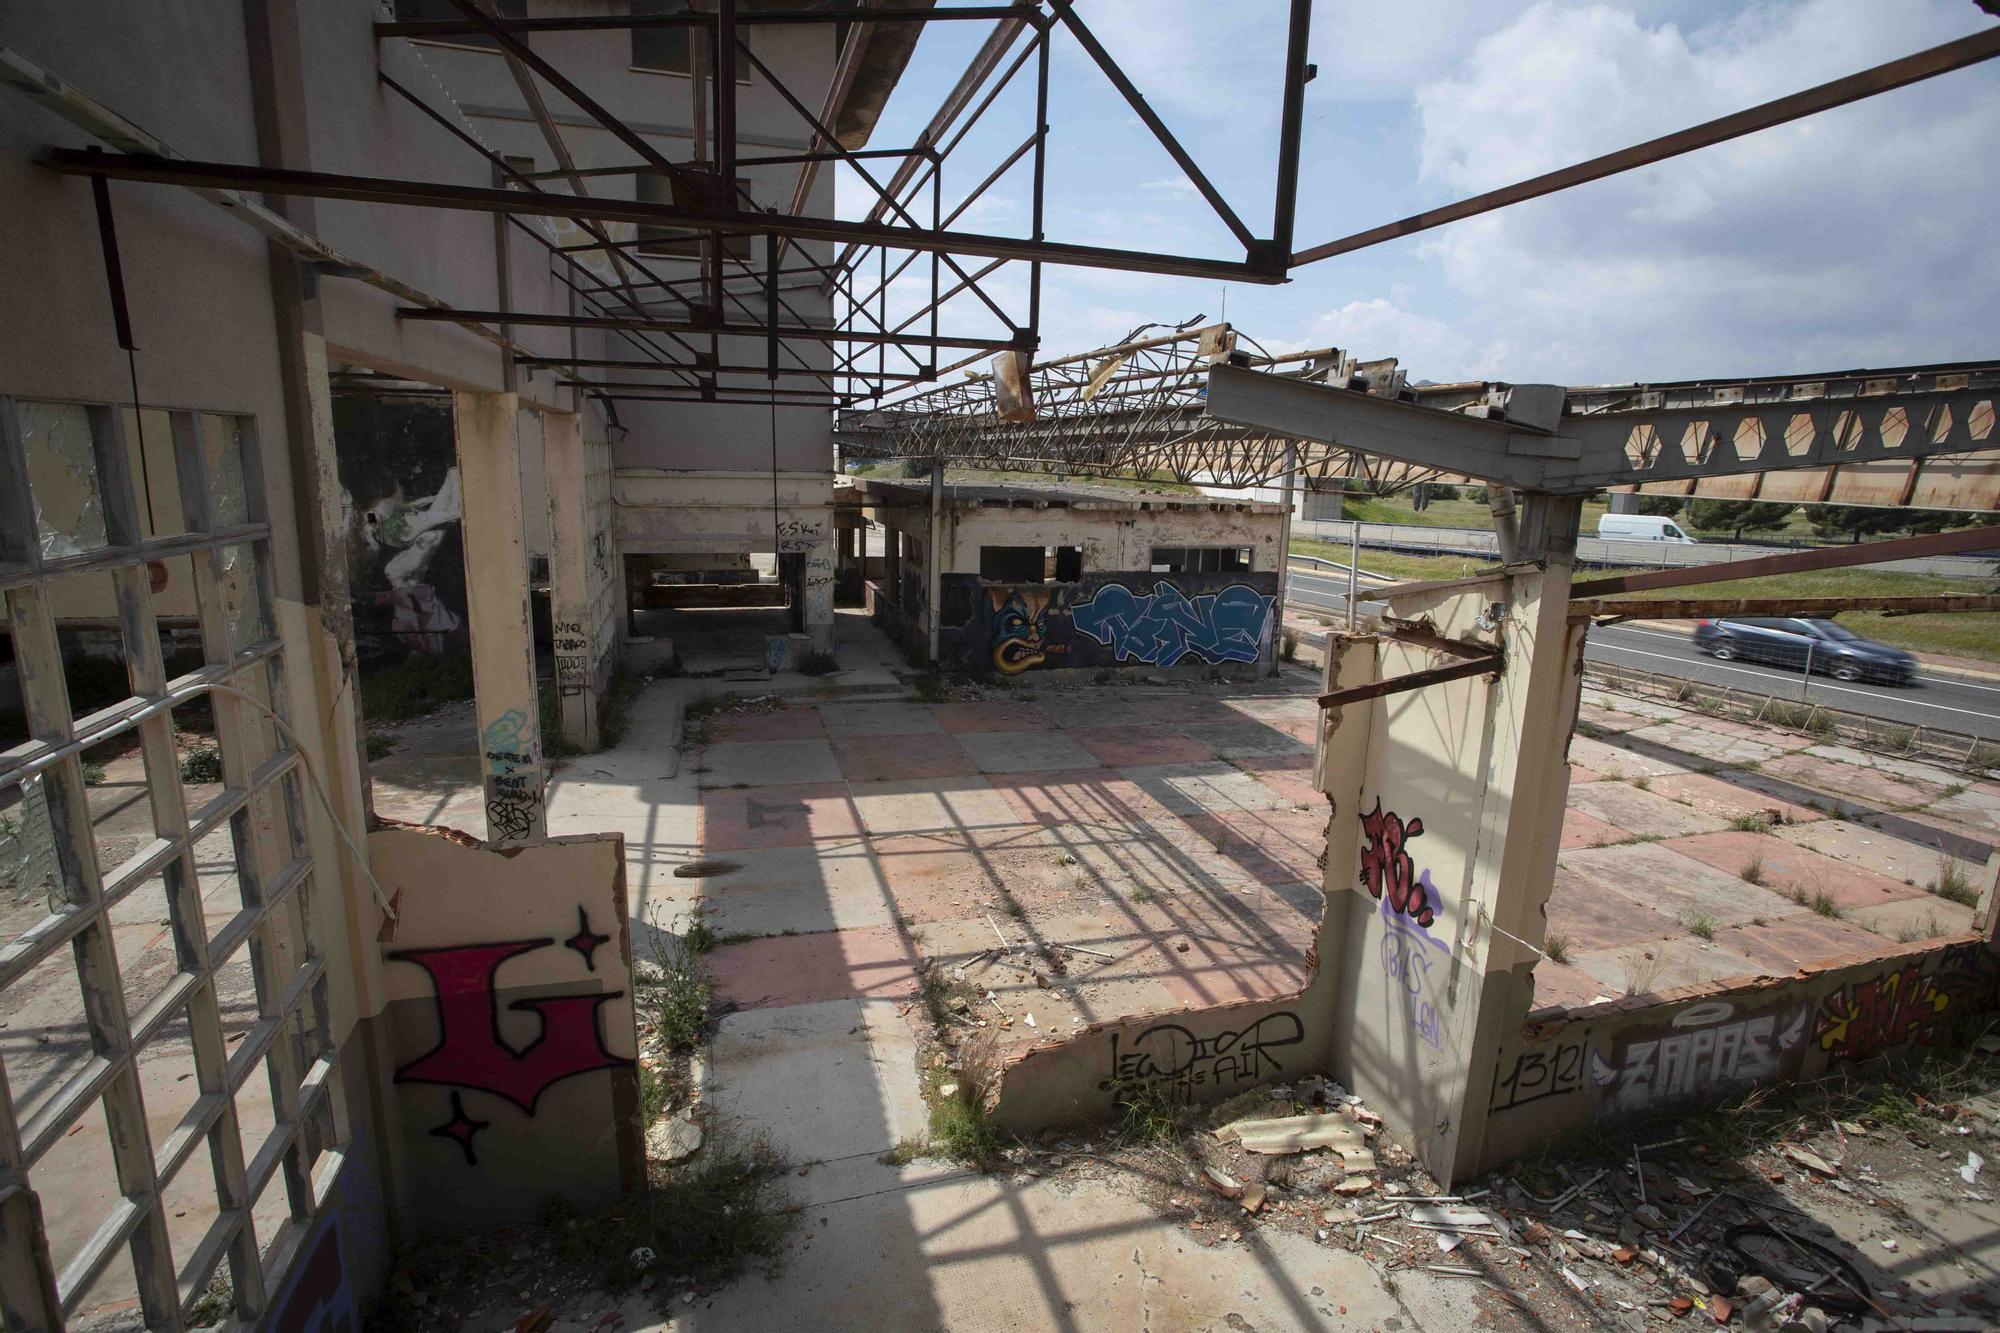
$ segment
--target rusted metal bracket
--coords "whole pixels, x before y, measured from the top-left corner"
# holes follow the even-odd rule
[[[1504,655],[1496,650],[1488,650],[1459,661],[1320,695],[1317,702],[1322,710],[1337,709],[1349,704],[1459,679],[1482,675],[1497,675],[1504,667]],[[1449,651],[1463,651],[1472,645],[1455,644]],[[1438,647],[1451,641],[1438,640]]]

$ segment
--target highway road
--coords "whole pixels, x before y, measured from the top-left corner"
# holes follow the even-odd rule
[[[1734,685],[1792,699],[1800,699],[1904,725],[1924,725],[2000,741],[2000,682],[1923,668],[1912,686],[1898,687],[1838,682],[1816,674],[1808,681],[1803,673],[1733,661],[1724,664],[1694,650],[1690,630],[1621,625],[1592,629],[1586,647],[1586,658],[1592,662],[1630,667],[1718,685]],[[1302,611],[1345,612],[1346,577],[1292,572],[1288,585],[1290,605]],[[1388,580],[1363,578],[1363,593],[1372,580],[1378,587]]]

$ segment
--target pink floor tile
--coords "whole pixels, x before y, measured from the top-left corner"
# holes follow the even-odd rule
[[[1717,931],[1715,943],[1741,954],[1774,971],[1787,972],[1854,954],[1878,951],[1887,945],[1887,939],[1852,923],[1809,913],[1770,920],[1762,926],[1753,924]]]
[[[1762,764],[1759,772],[1791,779],[1852,801],[1883,809],[1916,805],[1935,799],[1943,787],[1901,780],[1874,770],[1814,755],[1792,754]]]
[[[1627,841],[1632,835],[1612,824],[1580,810],[1570,810],[1565,813],[1560,846],[1563,850],[1581,847],[1592,847]]]
[[[1558,866],[1546,910],[1546,935],[1563,938],[1573,953],[1665,938],[1684,932],[1679,922],[1615,892],[1566,867]]]
[[[765,847],[806,846],[818,841],[859,836],[860,829],[844,784],[834,783],[705,790],[701,796],[701,844],[707,852]]]
[[[716,1000],[742,1009],[785,1006],[848,998],[904,998],[918,993],[917,960],[902,932],[892,926],[792,936],[776,936],[718,948],[707,957]]]
[[[1578,969],[1544,960],[1536,965],[1533,975],[1534,983],[1533,1010],[1572,1008],[1587,1004],[1606,992],[1606,987],[1596,979]]]
[[[1024,822],[1050,828],[1072,823],[1094,828],[1136,832],[1150,837],[1152,828],[1165,827],[1177,817],[1136,783],[1109,769],[1083,770],[1042,773],[992,775],[987,781],[1019,812]]]
[[[1924,896],[1925,890],[1766,834],[1728,831],[1671,840],[1663,844],[1682,854],[1729,873],[1740,874],[1755,861],[1762,886],[1787,897],[1826,895],[1842,911]]]
[[[930,710],[946,733],[957,734],[983,732],[1017,732],[1050,730],[1055,725],[1047,715],[1032,705],[1014,702],[959,702],[932,706]]]
[[[1325,813],[1232,811],[1187,817],[1185,822],[1212,845],[1217,853],[1266,885],[1303,882],[1319,884],[1322,876],[1319,859],[1324,850],[1327,820]]]
[[[1168,726],[1146,726],[1101,730],[1073,730],[1069,734],[1106,766],[1117,767],[1209,761],[1215,757],[1215,751],[1204,742]]]
[[[1775,822],[1791,823],[1808,822],[1826,817],[1822,812],[1728,781],[1726,769],[1723,775],[1689,773],[1665,775],[1651,779],[1649,790],[1708,813],[1729,819],[1776,814]]]
[[[739,712],[724,710],[713,715],[710,728],[711,742],[800,740],[823,738],[826,733],[817,711],[810,706],[789,706],[772,710]]]
[[[835,736],[832,746],[843,777],[852,782],[918,778],[972,776],[978,771],[972,759],[951,735],[865,735]]]

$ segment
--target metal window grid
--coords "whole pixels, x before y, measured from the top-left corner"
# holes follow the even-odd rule
[[[181,1330],[226,1256],[235,1317],[249,1322],[264,1314],[338,1174],[348,1138],[328,1017],[326,966],[308,914],[314,869],[305,837],[297,752],[243,692],[285,717],[282,657],[269,602],[270,539],[252,419],[176,409],[167,416],[186,533],[154,539],[141,528],[119,405],[84,404],[105,544],[53,559],[42,552],[20,401],[0,395],[0,587],[19,671],[30,740],[0,753],[0,791],[40,784],[58,875],[45,917],[0,947],[0,1015],[26,974],[70,947],[91,1051],[25,1120],[17,1116],[4,1058],[0,1056],[0,1324],[10,1329],[62,1329],[124,1246],[129,1251],[137,1303],[148,1328]],[[52,584],[88,572],[111,576],[131,695],[121,703],[76,717],[67,691]],[[38,1165],[101,1104],[118,1196],[73,1257],[57,1270],[45,1231]],[[121,866],[100,866],[81,758],[86,748],[135,732],[144,764],[155,835]],[[158,996],[135,1012],[128,1006],[109,911],[156,875],[165,887],[175,971]],[[185,556],[193,574],[203,666],[167,679],[148,563]],[[157,1144],[150,1135],[139,1071],[139,1056],[183,1019],[199,1096]],[[172,708],[203,697],[210,702],[222,771],[221,793],[190,812],[182,786]],[[226,827],[240,900],[211,938],[194,854],[198,841]],[[216,1212],[187,1254],[173,1253],[163,1199],[170,1185],[194,1183]],[[254,986],[255,1022],[228,1048],[216,976],[247,955]],[[236,1097],[262,1065],[270,1085],[272,1132],[246,1161]],[[240,451],[243,513],[220,513],[205,445]],[[275,1179],[282,1179],[284,1219],[260,1245],[252,1214]]]

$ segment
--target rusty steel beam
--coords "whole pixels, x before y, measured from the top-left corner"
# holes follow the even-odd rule
[[[1581,581],[1571,585],[1572,600],[1629,592],[1695,585],[1791,573],[1817,571],[2000,547],[2000,526],[1985,526],[1890,540],[1826,548],[1723,563]]]
[[[448,308],[439,310],[407,306],[396,311],[398,317],[416,320],[467,323],[510,323],[531,326],[631,330],[636,331],[708,333],[726,336],[765,339],[774,333],[765,323],[736,324],[709,320],[682,321],[610,315],[583,316]],[[1010,344],[988,340],[912,335],[887,335],[819,327],[775,325],[775,336],[825,342],[874,342],[971,349],[987,352],[1006,350]]]
[[[1659,138],[1309,248],[1290,257],[1292,266],[1300,266],[1440,226],[1704,148],[1966,67],[2000,55],[2000,28],[1995,28]]]
[[[1846,611],[1867,611],[1893,614],[2000,611],[2000,595],[1962,595],[1858,597],[1779,597],[1720,599],[1639,599],[1591,598],[1571,601],[1568,614],[1572,620],[1610,616],[1622,619],[1707,619],[1729,617],[1769,617],[1830,618]]]
[[[106,153],[95,159],[83,151],[57,148],[42,155],[41,164],[68,175],[94,175],[212,190],[237,189],[401,205],[616,221],[752,235],[768,234],[859,245],[1020,259],[1086,267],[1274,284],[1285,279],[1238,262],[973,233],[912,229],[873,223],[749,212],[732,208],[651,204],[638,201],[528,193],[524,191],[185,159],[162,159]]]
[[[1483,675],[1497,675],[1504,667],[1504,656],[1498,652],[1478,658],[1460,661],[1322,694],[1317,701],[1322,710],[1336,709],[1350,704],[1460,679]]]
[[[1039,8],[1031,3],[958,7],[916,11],[892,10],[797,9],[781,11],[746,11],[736,16],[737,25],[762,26],[839,23],[926,23],[930,21],[1016,19],[1035,16]],[[612,31],[640,28],[694,27],[715,24],[716,14],[690,11],[655,15],[615,14],[505,19],[508,29],[520,33]],[[384,20],[373,25],[376,37],[430,39],[483,34],[485,29],[464,19]]]

